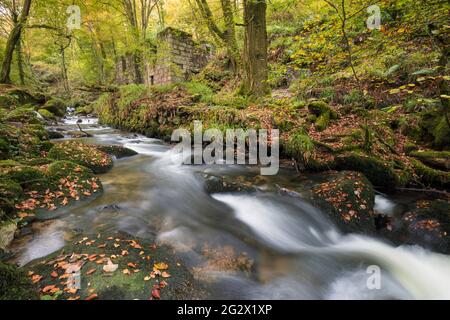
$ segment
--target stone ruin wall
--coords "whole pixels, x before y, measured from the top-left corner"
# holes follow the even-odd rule
[[[197,73],[204,68],[213,54],[213,47],[208,44],[198,44],[193,41],[192,36],[182,31],[168,28],[158,35],[159,41],[159,45],[157,50],[156,61],[148,67],[148,78],[147,80],[149,85],[159,85],[175,83],[176,82],[189,80],[192,75]]]
[[[195,42],[190,34],[173,28],[167,28],[158,34],[158,46],[156,50],[156,57],[152,57],[152,60],[145,58],[143,74],[145,84],[150,86],[157,85],[171,84],[176,82],[189,80],[193,74],[200,72],[207,64],[214,54],[214,48],[211,44],[205,43],[199,44]],[[121,84],[130,84],[135,82],[135,71],[132,54],[128,54],[120,58],[116,65],[116,83]]]

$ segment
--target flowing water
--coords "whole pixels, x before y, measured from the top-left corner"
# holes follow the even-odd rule
[[[85,119],[82,124],[95,136],[84,140],[92,143],[121,145],[137,151],[140,155],[115,161],[113,171],[101,176],[104,187],[104,195],[55,212],[52,220],[38,223],[31,234],[15,242],[16,260],[22,265],[62,248],[66,244],[67,231],[77,229],[87,233],[118,231],[126,232],[136,237],[154,239],[172,245],[181,259],[188,267],[195,268],[205,261],[204,246],[219,249],[232,247],[237,256],[244,251],[253,262],[250,272],[205,268],[201,274],[213,277],[207,283],[212,298],[232,299],[450,299],[450,256],[441,255],[411,246],[394,247],[378,239],[357,235],[344,235],[328,220],[326,215],[302,199],[283,196],[271,191],[274,185],[301,187],[300,178],[282,170],[277,177],[267,177],[259,185],[261,191],[255,194],[235,193],[210,195],[205,191],[203,173],[233,176],[258,176],[259,168],[236,166],[182,166],[171,148],[160,141],[99,126],[96,119]],[[377,211],[390,215],[395,215],[402,211],[402,202],[394,202],[387,197],[377,196]],[[369,278],[368,267],[375,265],[381,269],[381,288],[370,290],[367,284]],[[66,127],[73,128],[77,120],[71,119],[66,122]]]

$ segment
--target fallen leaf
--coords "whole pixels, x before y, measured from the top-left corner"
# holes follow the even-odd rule
[[[167,263],[162,262],[154,264],[154,267],[157,269],[162,270],[166,270],[170,267],[166,264]]]
[[[121,272],[124,274],[131,275],[130,271],[127,269],[125,269]]]
[[[160,290],[157,289],[153,289],[152,292],[152,297],[156,299],[160,299]]]
[[[43,294],[44,293],[47,293],[51,291],[51,290],[55,288],[55,285],[49,285],[45,287],[42,289]]]
[[[164,278],[168,278],[172,276],[168,273],[169,272],[164,271],[161,273],[161,276]]]
[[[58,276],[58,275],[57,271],[54,271],[50,274],[52,278],[57,278]]]
[[[94,268],[92,269],[91,269],[88,271],[87,271],[86,275],[90,275],[94,273],[95,271],[96,273],[96,269]]]
[[[111,273],[115,272],[118,268],[118,264],[113,264],[108,258],[108,264],[103,266],[103,271],[107,273]]]
[[[98,298],[98,295],[95,293],[92,294],[85,299],[86,301],[90,301]]]
[[[39,282],[42,278],[42,276],[36,274],[32,276],[32,282],[35,283]]]

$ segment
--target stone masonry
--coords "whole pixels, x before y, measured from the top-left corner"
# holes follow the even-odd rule
[[[189,80],[192,75],[197,73],[204,68],[214,53],[214,49],[212,45],[207,43],[203,43],[199,44],[194,41],[191,35],[180,30],[175,29],[168,27],[158,34],[158,44],[156,56],[153,62],[147,64],[146,81],[150,86],[155,85],[171,84],[176,82]]]

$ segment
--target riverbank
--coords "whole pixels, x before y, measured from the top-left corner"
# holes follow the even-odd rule
[[[170,146],[156,139],[115,130],[97,125],[95,119],[82,119],[81,126],[91,136],[73,140],[48,141],[49,152],[27,158],[45,160],[49,166],[59,163],[71,163],[74,173],[81,173],[79,168],[85,168],[100,181],[95,183],[104,191],[72,199],[67,205],[60,204],[65,198],[57,198],[54,210],[43,210],[20,221],[21,229],[13,246],[13,261],[20,262],[28,273],[24,275],[34,283],[41,299],[104,299],[129,298],[148,299],[195,298],[309,297],[305,292],[312,292],[310,297],[325,298],[333,296],[333,286],[347,278],[338,272],[329,273],[329,268],[344,268],[357,278],[357,265],[375,260],[392,273],[399,261],[383,261],[378,250],[395,250],[393,246],[382,243],[389,240],[417,268],[421,252],[406,250],[405,244],[417,244],[436,252],[448,251],[447,223],[443,218],[448,207],[448,202],[427,197],[409,200],[399,212],[377,212],[373,185],[361,173],[328,171],[314,174],[298,173],[292,168],[272,178],[259,176],[256,167],[180,166],[173,162]],[[70,261],[82,264],[82,278],[95,284],[76,291],[67,288],[64,268]],[[309,264],[301,263],[306,271],[297,270],[297,255],[307,254],[312,260],[333,259],[314,276]],[[380,292],[378,297],[387,297],[391,294],[399,298],[410,297],[411,291],[390,278],[387,291]],[[77,126],[78,118],[73,118],[47,129],[69,138]],[[330,278],[321,285],[310,284],[313,288],[306,290],[297,277],[313,278],[326,275]],[[264,283],[272,285],[280,281],[290,290],[289,294],[276,285],[272,297]],[[169,277],[165,278],[155,264],[167,263]],[[111,276],[102,269],[109,264],[118,266]],[[49,178],[44,165],[35,166],[37,170],[43,170],[45,180]],[[359,251],[375,250],[366,258]],[[343,264],[339,260],[347,254],[350,261]],[[23,159],[16,158],[17,165],[21,169]],[[99,143],[116,147],[98,147]],[[235,290],[245,284],[247,290]],[[346,248],[347,243],[354,245],[354,249]],[[124,150],[130,157],[122,158]]]

